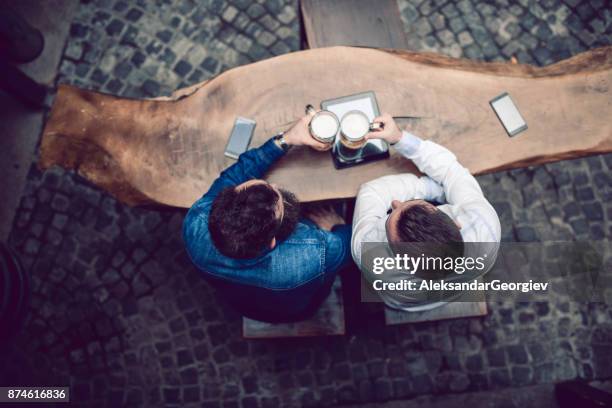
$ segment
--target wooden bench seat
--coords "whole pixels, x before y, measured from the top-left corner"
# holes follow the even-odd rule
[[[406,38],[398,7],[396,0],[301,0],[301,8],[303,25],[306,36],[306,43],[309,48],[316,48],[342,45],[347,46],[359,46],[383,48],[408,49]]]
[[[338,276],[334,282],[330,293],[317,312],[311,319],[293,323],[275,324],[258,321],[247,318],[243,318],[243,326],[242,330],[244,338],[257,338],[261,339],[270,338],[302,337],[317,336],[345,335],[345,327],[344,306],[343,302],[340,277]]]
[[[485,301],[479,302],[456,302],[448,303],[441,307],[427,311],[419,312],[410,312],[393,309],[385,307],[385,323],[388,325],[393,325],[432,321],[468,317],[483,316],[487,314],[487,305]]]

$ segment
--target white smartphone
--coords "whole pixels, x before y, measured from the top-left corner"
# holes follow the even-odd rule
[[[225,156],[236,159],[248,149],[256,125],[256,121],[246,118],[238,117],[236,119],[224,152]]]
[[[490,104],[507,133],[512,137],[527,129],[527,125],[521,114],[508,93],[504,93],[490,101]]]

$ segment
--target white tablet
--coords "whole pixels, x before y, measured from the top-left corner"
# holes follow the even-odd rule
[[[358,110],[366,114],[370,121],[381,114],[373,91],[366,91],[358,94],[327,100],[321,102],[321,108],[333,112],[339,119],[343,117],[346,112],[353,110]],[[381,150],[386,150],[388,149],[387,145],[380,140],[376,139],[368,140],[368,143],[374,145]]]

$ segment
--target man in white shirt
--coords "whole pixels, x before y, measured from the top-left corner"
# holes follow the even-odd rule
[[[367,242],[392,244],[404,242],[440,243],[450,242],[479,243],[465,246],[464,256],[485,256],[488,262],[483,274],[492,266],[497,255],[501,234],[500,222],[495,210],[486,199],[477,181],[449,150],[431,141],[424,141],[406,131],[401,131],[390,115],[384,114],[373,121],[383,123],[382,130],[370,132],[367,139],[384,139],[402,155],[413,162],[425,176],[419,177],[412,174],[402,174],[386,176],[371,181],[362,185],[357,197],[353,221],[352,256],[368,282],[383,278],[386,283],[420,278],[400,270],[388,270],[382,275],[375,275],[362,265],[362,243]],[[449,300],[430,300],[427,295],[386,290],[377,293],[388,307],[409,311],[421,311],[441,306]],[[424,243],[417,252],[413,256],[419,256]],[[393,251],[389,248],[389,256],[393,256]],[[436,206],[429,202],[442,203]]]

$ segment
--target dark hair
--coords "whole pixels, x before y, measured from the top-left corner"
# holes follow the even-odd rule
[[[214,244],[222,254],[235,258],[253,258],[266,249],[270,244],[280,226],[281,222],[277,214],[279,195],[268,184],[257,184],[246,188],[236,190],[235,186],[226,188],[217,196],[212,205],[208,226]]]
[[[432,211],[423,205],[414,205],[401,212],[397,224],[397,230],[400,240],[404,242],[423,242],[436,243],[463,242],[460,232],[457,226],[451,218],[443,212],[438,210]]]
[[[462,257],[464,250],[463,238],[458,227],[450,217],[440,210],[431,210],[422,205],[414,205],[402,211],[399,216],[397,223],[397,238],[391,244],[394,252],[408,255],[412,257],[418,257],[422,256],[437,257],[441,259],[449,257],[454,258]],[[433,271],[429,270],[427,278],[441,278],[448,274],[447,271]],[[417,270],[417,276],[422,276]]]

